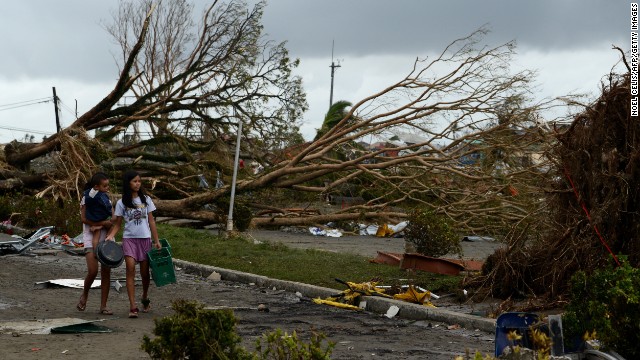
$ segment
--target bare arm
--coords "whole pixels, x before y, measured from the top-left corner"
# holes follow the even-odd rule
[[[151,211],[148,215],[148,222],[152,237],[152,239],[156,248],[159,249],[161,248],[161,243],[160,245],[156,224],[155,219],[152,212]]]
[[[103,226],[107,227],[111,226],[111,221],[109,220],[105,220],[97,222],[89,220],[86,217],[86,205],[82,205],[81,208],[81,222],[90,226]]]
[[[115,238],[114,238],[116,234],[120,229],[122,222],[122,217],[120,216],[114,216],[112,219],[112,225],[108,233],[105,238],[105,240],[115,240]]]

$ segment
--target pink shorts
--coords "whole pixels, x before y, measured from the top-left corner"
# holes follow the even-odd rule
[[[123,244],[122,244],[124,256],[128,256],[133,258],[137,262],[142,262],[148,260],[147,256],[147,252],[151,250],[152,246],[152,242],[150,238],[123,238]]]

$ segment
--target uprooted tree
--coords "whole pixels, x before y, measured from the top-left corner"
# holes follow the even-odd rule
[[[621,265],[621,255],[634,267],[640,266],[640,128],[639,117],[631,117],[630,69],[627,64],[627,72],[619,74],[613,72],[602,82],[602,93],[594,102],[584,106],[584,110],[575,117],[569,126],[555,129],[557,141],[553,149],[552,182],[548,188],[549,220],[534,227],[523,226],[515,228],[509,237],[510,246],[505,250],[497,252],[488,259],[483,276],[472,281],[477,284],[482,284],[492,295],[502,297],[537,295],[546,300],[562,300],[566,293],[571,276],[580,270],[591,274],[592,270]]]
[[[159,215],[195,219],[206,223],[219,222],[219,214],[204,207],[229,195],[233,145],[238,122],[243,121],[242,155],[265,167],[260,173],[244,172],[236,183],[239,195],[251,193],[249,205],[259,209],[271,209],[273,216],[253,218],[254,225],[298,225],[340,220],[372,220],[404,217],[408,208],[422,206],[451,218],[460,228],[490,234],[541,214],[541,185],[546,177],[549,131],[538,124],[537,112],[542,105],[530,106],[526,89],[533,75],[527,71],[511,74],[509,64],[514,52],[513,42],[491,48],[480,45],[485,29],[453,42],[440,53],[425,59],[417,59],[407,77],[345,108],[341,121],[331,121],[312,142],[303,143],[296,123],[307,106],[300,79],[291,73],[299,61],[290,59],[284,45],[265,41],[260,23],[264,2],[249,9],[243,1],[213,2],[196,25],[191,20],[192,7],[184,2],[159,1],[156,6],[145,0],[121,5],[108,29],[122,49],[119,77],[111,93],[64,130],[38,144],[12,144],[4,150],[8,168],[3,172],[5,188],[36,188],[41,196],[73,196],[89,174],[99,168],[115,170],[133,166],[140,170],[156,198]],[[337,192],[362,197],[366,202],[329,213],[293,218],[271,198],[277,190],[293,194],[310,194],[309,199]],[[57,168],[27,182],[29,161],[56,150]],[[214,179],[216,171],[222,174],[226,185],[208,189],[199,188],[195,180],[198,173]],[[363,145],[364,139],[405,139],[393,144],[386,142],[374,149]],[[133,129],[134,136],[123,142],[119,138]],[[152,135],[136,137],[143,128]],[[94,139],[87,135],[90,130],[97,130]]]

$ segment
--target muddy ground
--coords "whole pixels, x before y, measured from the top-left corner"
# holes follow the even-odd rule
[[[38,288],[34,283],[61,278],[83,278],[85,271],[84,258],[58,251],[34,256],[0,256],[0,322],[50,319],[63,318],[78,318],[88,320],[104,320],[98,323],[114,330],[110,333],[32,335],[13,333],[0,334],[0,359],[50,359],[141,359],[149,357],[139,348],[144,334],[152,335],[153,319],[171,314],[170,304],[173,299],[193,299],[213,307],[233,307],[238,320],[237,332],[242,337],[245,348],[253,351],[255,341],[262,333],[279,328],[288,332],[295,331],[307,340],[311,329],[325,333],[331,341],[337,342],[332,359],[452,359],[466,349],[479,350],[486,354],[494,352],[493,335],[472,329],[449,329],[449,324],[425,321],[411,321],[395,318],[389,319],[378,314],[353,312],[314,304],[293,294],[276,289],[264,289],[248,284],[212,281],[177,270],[177,283],[158,288],[152,287],[150,295],[153,309],[148,315],[141,313],[139,319],[129,319],[127,295],[123,287],[119,293],[112,288],[108,304],[115,314],[111,316],[98,315],[99,289],[92,290],[85,313],[75,309],[81,290],[67,287]],[[251,235],[259,241],[274,241],[297,238],[299,243],[318,242],[316,238],[308,235],[286,236],[278,232],[255,232]],[[353,248],[358,253],[376,251],[380,246],[370,241]],[[113,278],[124,278],[124,266],[114,270]],[[361,239],[336,238],[344,245]],[[256,311],[259,304],[267,305],[269,312]],[[334,244],[325,250],[331,251],[343,251]],[[471,307],[448,304],[469,312]],[[377,239],[397,245],[392,239]],[[393,251],[393,246],[378,250]],[[295,240],[290,240],[290,246],[297,246]]]

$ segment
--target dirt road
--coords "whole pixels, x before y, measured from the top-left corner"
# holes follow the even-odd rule
[[[295,330],[307,340],[311,328],[324,333],[337,344],[333,354],[333,359],[453,359],[456,354],[462,354],[466,349],[479,350],[486,354],[493,352],[493,335],[470,329],[447,329],[447,324],[415,322],[368,313],[358,313],[314,304],[289,293],[276,289],[262,289],[252,285],[226,282],[214,282],[177,270],[178,283],[151,289],[153,311],[136,319],[127,319],[128,303],[124,287],[119,293],[112,289],[109,304],[116,314],[112,316],[99,316],[98,311],[99,290],[92,290],[86,312],[78,312],[75,308],[81,290],[66,287],[37,289],[34,283],[61,278],[83,278],[85,271],[84,258],[60,252],[35,257],[21,256],[0,256],[0,322],[66,318],[78,318],[88,320],[104,319],[100,324],[109,327],[114,332],[103,334],[67,334],[31,335],[14,333],[0,334],[0,358],[25,360],[36,359],[140,359],[149,357],[139,348],[144,334],[152,335],[153,318],[171,315],[170,302],[175,299],[195,299],[209,306],[236,307],[235,313],[239,320],[237,329],[245,347],[252,351],[256,340],[263,332],[279,328],[289,332]],[[124,278],[124,267],[114,270],[114,278]],[[254,309],[264,303],[271,311],[262,313]]]

